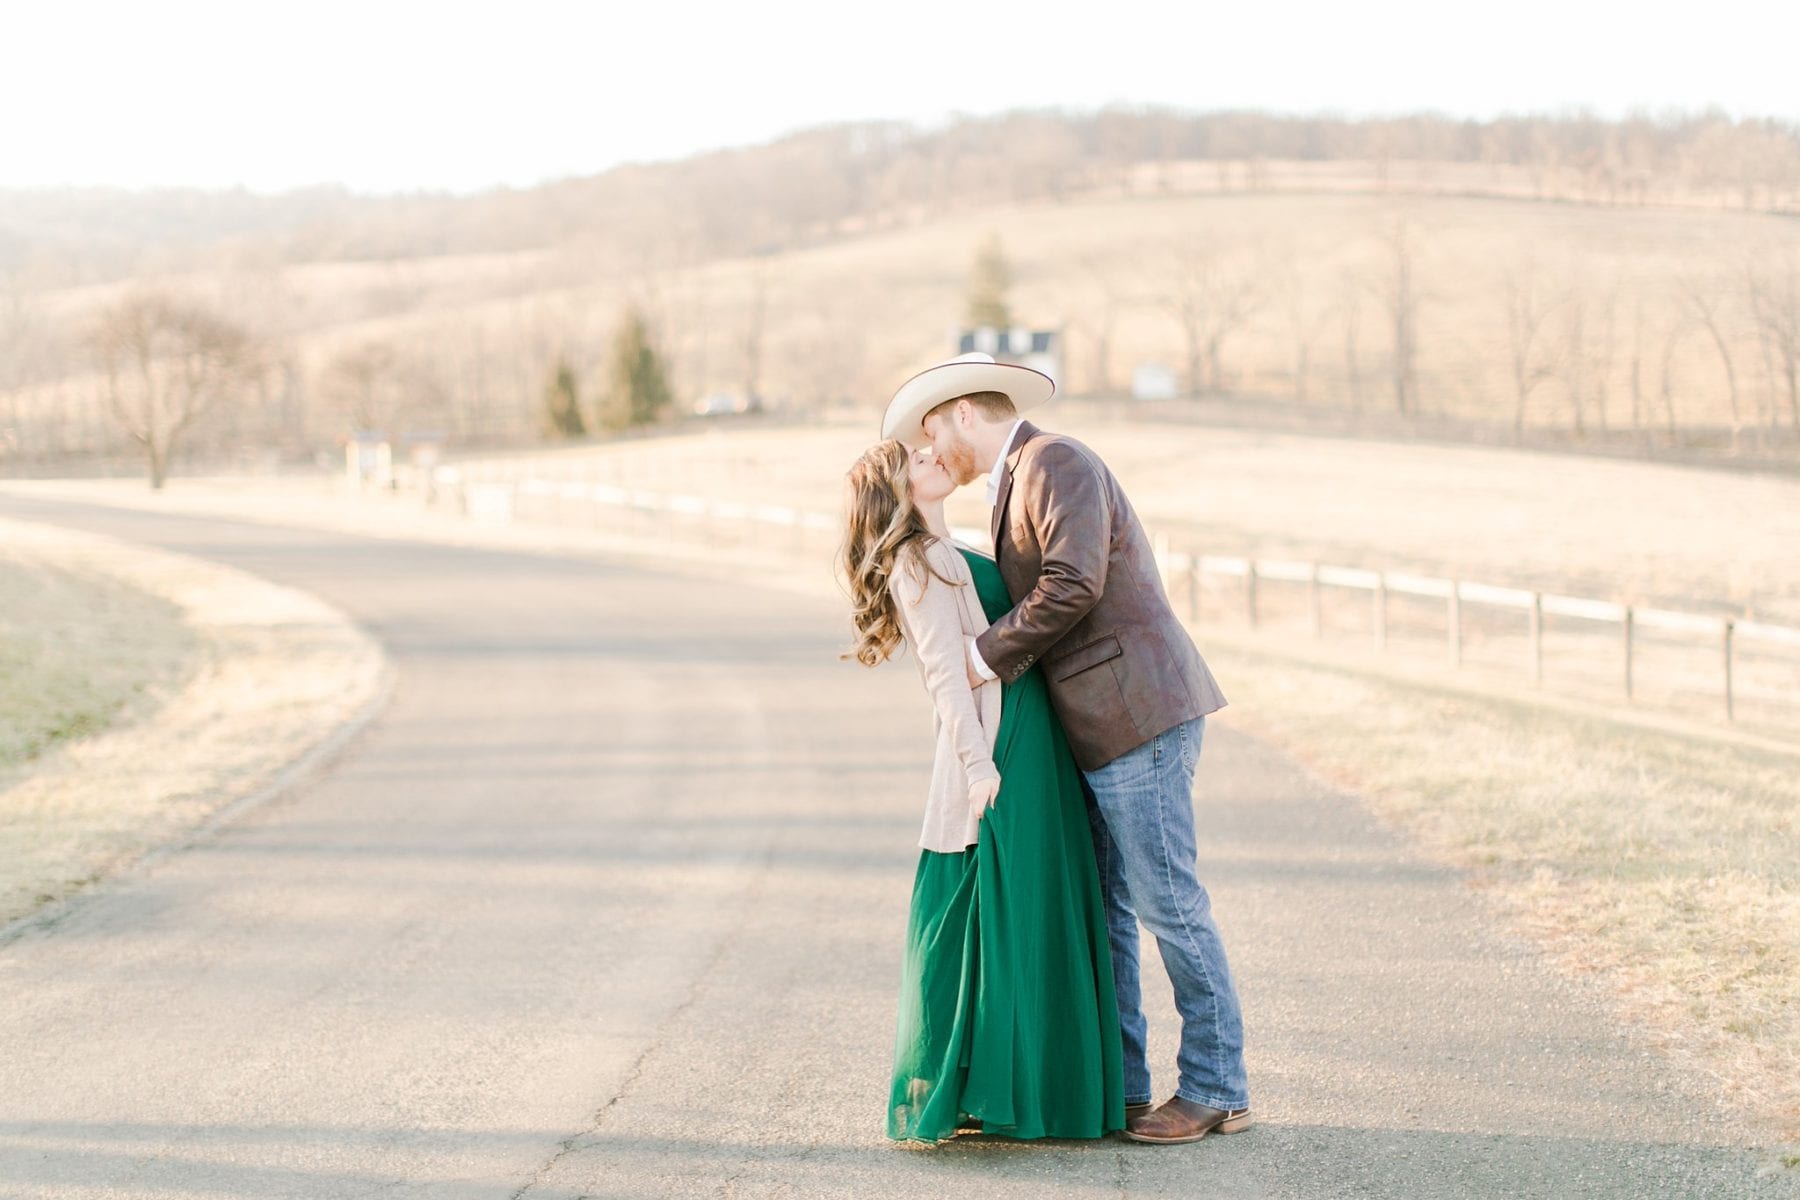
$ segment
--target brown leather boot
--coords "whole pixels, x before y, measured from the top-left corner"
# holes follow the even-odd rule
[[[1129,1118],[1124,1136],[1136,1141],[1155,1144],[1179,1144],[1201,1140],[1208,1132],[1233,1133],[1249,1128],[1252,1123],[1250,1108],[1226,1111],[1173,1097],[1162,1105],[1140,1116]]]

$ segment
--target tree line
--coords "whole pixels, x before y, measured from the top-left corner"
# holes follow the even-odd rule
[[[1128,368],[1148,357],[1168,361],[1189,397],[1264,398],[1408,418],[1459,414],[1523,439],[1528,432],[1558,428],[1577,438],[1630,431],[1646,446],[1675,444],[1717,427],[1734,446],[1800,446],[1800,240],[1746,244],[1651,282],[1631,277],[1616,261],[1511,254],[1490,283],[1458,296],[1431,264],[1439,234],[1410,210],[1395,209],[1362,233],[1357,253],[1320,264],[1307,245],[1193,229],[1139,260],[1093,254],[1068,264],[1060,279],[1018,270],[995,231],[980,237],[963,267],[963,323],[1007,327],[1045,310],[1063,313],[1065,391],[1107,397],[1129,390]],[[757,396],[772,377],[792,407],[829,404],[846,389],[875,394],[896,365],[861,362],[870,352],[854,324],[821,326],[822,339],[796,341],[797,302],[775,262],[739,274],[734,293],[714,279],[649,289],[612,312],[585,304],[560,312],[539,302],[515,310],[510,326],[439,316],[409,337],[368,332],[310,353],[230,319],[222,308],[151,291],[133,291],[97,313],[80,340],[88,372],[65,386],[90,414],[64,450],[133,444],[159,485],[177,442],[204,452],[245,445],[286,449],[292,456],[354,430],[435,431],[461,443],[580,438],[668,420],[712,379]],[[27,430],[39,451],[49,449],[48,405],[26,418],[14,393],[0,409],[0,429]],[[1481,334],[1460,362],[1445,362],[1440,347],[1465,336],[1451,326]]]
[[[1094,112],[1018,111],[925,129],[901,122],[855,122],[808,129],[761,146],[712,152],[669,163],[632,165],[524,190],[500,189],[474,195],[359,196],[328,186],[263,197],[240,192],[0,191],[0,273],[25,272],[59,285],[205,267],[247,250],[286,262],[402,259],[576,246],[604,258],[651,256],[671,263],[792,248],[819,240],[995,204],[1066,199],[1098,191],[1171,191],[1200,186],[1255,191],[1284,186],[1279,164],[1368,164],[1377,180],[1398,185],[1408,163],[1481,169],[1454,177],[1457,189],[1611,205],[1695,205],[1775,212],[1800,212],[1800,126],[1777,119],[1733,118],[1718,112],[1639,114],[1615,121],[1581,113],[1470,120],[1431,114],[1360,118],[1117,106]]]
[[[354,429],[439,429],[464,442],[585,435],[667,417],[688,396],[723,379],[748,396],[771,386],[794,404],[828,404],[867,390],[935,344],[953,309],[894,308],[881,280],[811,292],[792,282],[789,251],[1004,204],[1203,192],[1248,197],[1308,186],[1305,164],[1357,162],[1359,187],[1384,201],[1349,253],[1307,244],[1303,234],[1241,237],[1226,229],[1191,228],[1147,248],[1009,268],[992,245],[965,266],[1016,288],[1019,311],[1064,327],[1068,385],[1098,395],[1124,391],[1128,365],[1149,356],[1172,359],[1189,394],[1261,395],[1413,415],[1456,405],[1497,426],[1676,432],[1722,415],[1735,440],[1800,428],[1800,279],[1792,237],[1716,247],[1669,278],[1635,279],[1619,262],[1521,254],[1498,280],[1466,285],[1430,265],[1440,235],[1405,197],[1487,181],[1500,193],[1628,209],[1789,212],[1800,195],[1800,136],[1788,125],[1703,114],[1606,122],[1581,116],[1473,122],[1427,117],[1364,121],[1118,108],[1090,114],[1016,113],[924,131],[876,122],[814,130],[763,146],[489,196],[368,199],[321,191],[274,199],[216,195],[133,259],[129,233],[97,239],[97,258],[59,257],[65,241],[117,209],[96,196],[56,217],[37,196],[33,237],[18,234],[19,197],[0,195],[0,460],[139,449],[159,479],[177,441],[210,455],[249,445],[296,458]],[[895,350],[873,344],[886,327],[925,330]],[[136,229],[157,229],[157,197],[142,197]],[[1462,367],[1444,366],[1442,345],[1461,340]],[[1444,329],[1451,310],[1475,332]]]
[[[1176,239],[1157,263],[1129,264],[1092,256],[1079,265],[1087,301],[1068,323],[1072,374],[1077,390],[1116,396],[1129,386],[1117,368],[1114,343],[1122,323],[1160,316],[1178,335],[1164,347],[1176,359],[1186,394],[1262,396],[1362,410],[1383,408],[1402,418],[1452,411],[1442,398],[1451,369],[1440,365],[1424,380],[1424,340],[1473,342],[1454,384],[1473,399],[1458,412],[1523,437],[1529,428],[1560,428],[1577,438],[1623,430],[1658,435],[1663,445],[1718,425],[1734,443],[1800,445],[1800,238],[1789,236],[1737,244],[1691,262],[1668,278],[1634,279],[1621,264],[1591,257],[1520,254],[1504,263],[1496,285],[1452,293],[1440,272],[1428,279],[1420,261],[1433,253],[1433,232],[1403,209],[1362,234],[1363,252],[1335,269],[1301,270],[1299,247],[1198,233]]]

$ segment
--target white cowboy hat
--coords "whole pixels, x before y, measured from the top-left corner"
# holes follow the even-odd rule
[[[991,355],[978,352],[965,354],[922,371],[903,383],[890,401],[882,422],[882,437],[897,439],[912,447],[929,442],[922,426],[923,417],[939,404],[974,392],[993,391],[1008,395],[1019,414],[1043,404],[1053,396],[1056,386],[1049,376],[1031,368],[996,362]]]

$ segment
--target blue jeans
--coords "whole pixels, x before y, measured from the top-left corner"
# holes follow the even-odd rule
[[[1193,780],[1206,720],[1201,716],[1177,726],[1085,775],[1096,855],[1106,912],[1123,1043],[1124,1097],[1128,1105],[1152,1100],[1140,984],[1138,919],[1156,937],[1182,1022],[1177,1096],[1226,1111],[1248,1107],[1241,1014],[1222,942],[1211,915],[1209,896],[1195,875],[1197,855],[1192,798]]]

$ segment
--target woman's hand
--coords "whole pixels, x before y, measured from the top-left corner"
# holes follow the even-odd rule
[[[969,802],[971,811],[979,818],[988,809],[993,808],[1000,786],[1000,780],[996,778],[973,783],[969,790]]]

